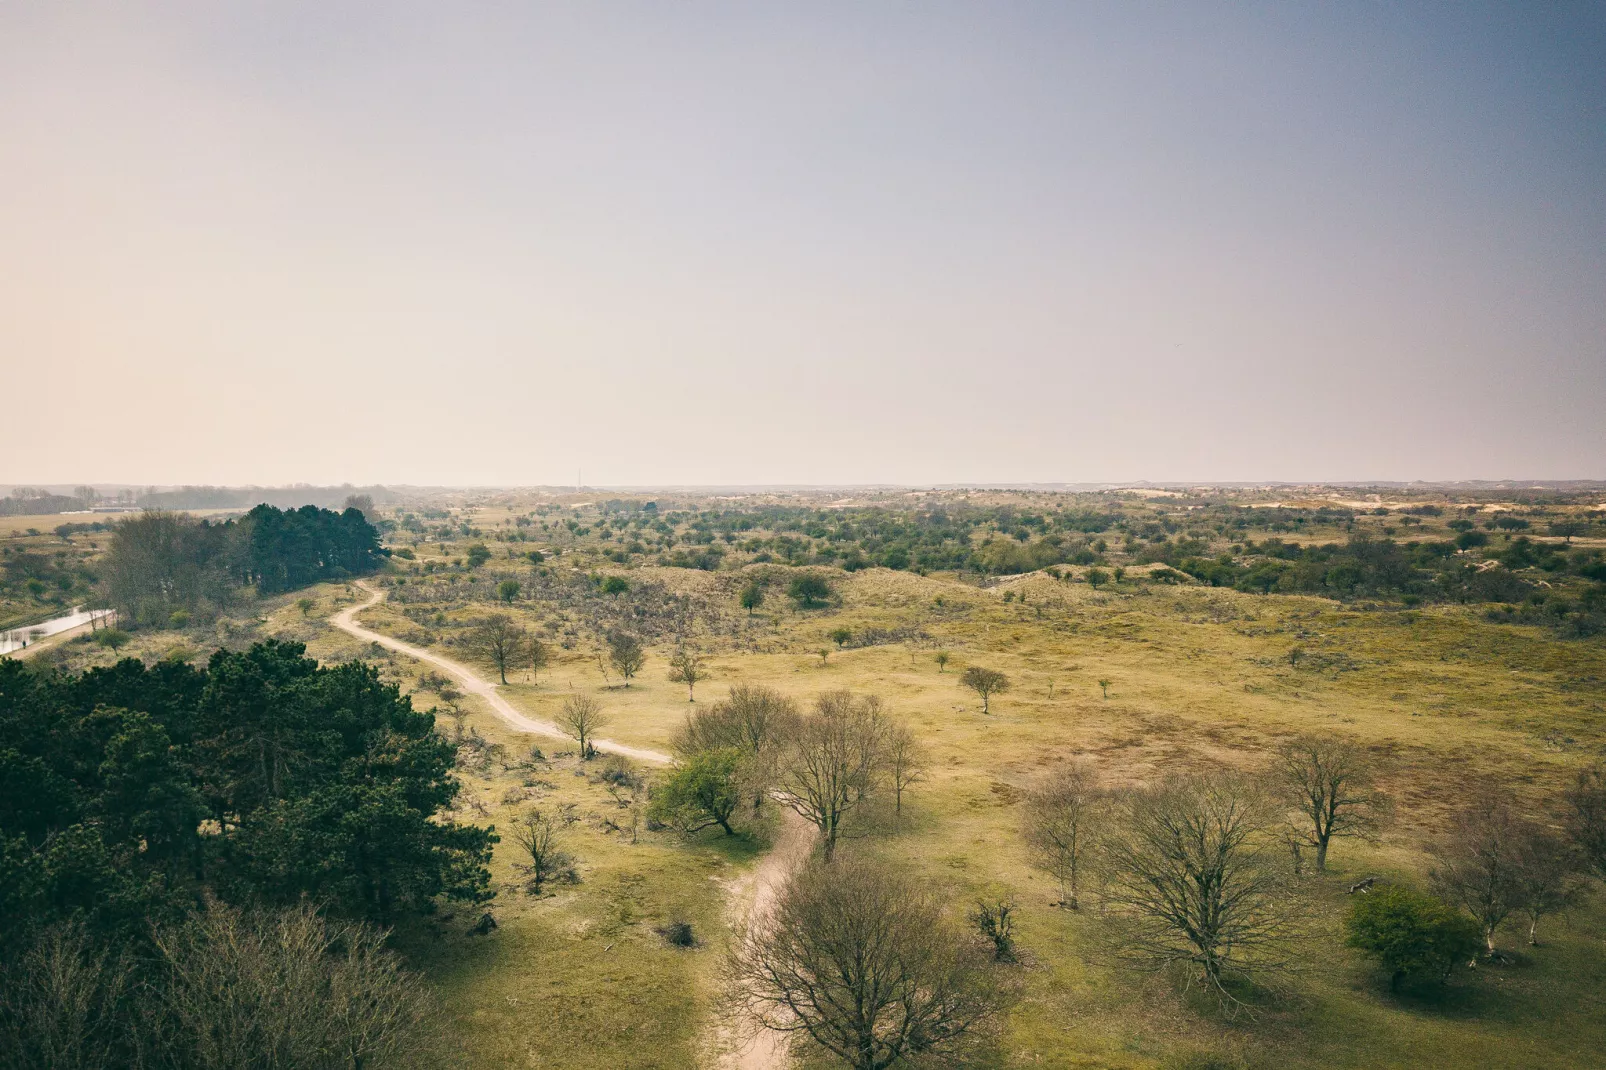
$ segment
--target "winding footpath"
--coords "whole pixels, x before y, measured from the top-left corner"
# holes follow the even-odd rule
[[[516,710],[499,694],[497,685],[482,679],[466,666],[421,648],[366,628],[354,621],[357,614],[376,605],[384,599],[385,594],[359,581],[356,586],[371,595],[367,602],[351,606],[329,618],[333,626],[357,638],[374,643],[437,667],[457,681],[465,692],[482,698],[501,719],[515,730],[567,740],[572,739],[570,734],[553,722],[530,718]],[[599,738],[593,741],[596,749],[653,764],[665,765],[671,762],[671,756],[654,750],[633,747]]]
[[[498,685],[478,677],[470,668],[427,650],[364,627],[356,622],[356,615],[384,601],[385,593],[359,581],[355,585],[369,595],[368,601],[353,605],[328,618],[334,627],[356,638],[373,643],[437,667],[458,682],[465,692],[482,698],[497,716],[516,731],[563,739],[573,738],[555,723],[529,717],[513,708],[498,692]],[[774,846],[751,871],[729,885],[733,923],[751,925],[768,914],[782,885],[805,859],[813,842],[813,828],[794,814],[785,811],[785,821]],[[744,1031],[722,1026],[716,1035],[721,1070],[779,1070],[789,1064],[786,1036],[766,1029]],[[596,749],[653,764],[670,764],[670,755],[597,738]]]

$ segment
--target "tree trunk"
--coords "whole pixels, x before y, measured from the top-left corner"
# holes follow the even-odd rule
[[[1322,838],[1316,842],[1316,868],[1318,872],[1325,872],[1325,863],[1329,842],[1326,838]]]
[[[1529,941],[1529,946],[1537,946],[1537,939],[1536,932],[1539,916],[1536,914],[1530,916]]]

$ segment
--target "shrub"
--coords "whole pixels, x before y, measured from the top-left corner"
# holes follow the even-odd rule
[[[816,575],[802,575],[793,579],[788,587],[787,594],[803,609],[814,608],[825,603],[829,598],[831,593],[830,588],[824,579]]]
[[[1394,885],[1357,897],[1346,920],[1347,944],[1372,956],[1390,975],[1391,990],[1407,977],[1426,975],[1439,981],[1447,978],[1457,961],[1470,961],[1483,943],[1478,923],[1437,898]]]

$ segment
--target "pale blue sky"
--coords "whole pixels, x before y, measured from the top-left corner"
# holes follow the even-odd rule
[[[7,429],[0,481],[566,483],[615,484],[1606,477],[1606,5],[1432,4],[240,4],[0,4],[0,357]]]

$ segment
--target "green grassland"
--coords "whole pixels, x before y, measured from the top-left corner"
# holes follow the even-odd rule
[[[1516,788],[1533,814],[1553,813],[1563,786],[1581,765],[1606,753],[1606,642],[1487,619],[1484,606],[1249,593],[1225,587],[1144,582],[1135,555],[1127,579],[1093,589],[1084,563],[1003,576],[799,564],[831,579],[831,604],[803,611],[783,595],[794,566],[733,539],[716,570],[659,566],[653,552],[619,554],[632,537],[599,539],[594,511],[512,501],[460,506],[391,533],[391,545],[411,551],[376,582],[389,599],[361,616],[365,625],[473,664],[466,629],[492,611],[508,613],[549,644],[553,661],[538,677],[517,669],[503,693],[530,715],[551,718],[565,695],[584,691],[604,703],[610,739],[664,750],[688,706],[686,688],[667,679],[669,653],[681,641],[709,655],[712,676],[696,689],[701,703],[739,682],[769,684],[805,702],[829,688],[874,693],[913,725],[932,752],[929,777],[910,791],[901,817],[883,807],[862,814],[848,849],[880,852],[939,888],[958,916],[978,894],[1012,894],[1021,905],[1022,966],[1008,967],[1022,991],[995,1056],[1000,1066],[1156,1068],[1204,1051],[1263,1067],[1595,1067],[1606,1049],[1606,896],[1541,927],[1541,947],[1526,948],[1514,925],[1503,941],[1515,962],[1464,973],[1442,994],[1391,996],[1374,969],[1341,942],[1347,885],[1368,874],[1422,883],[1428,845],[1453,805],[1479,778],[1497,777]],[[504,826],[524,807],[572,804],[580,819],[568,834],[581,879],[534,898],[522,890],[507,839],[496,850],[496,932],[472,937],[464,910],[402,929],[396,943],[439,991],[450,1064],[472,1067],[706,1067],[733,883],[765,848],[771,829],[762,821],[733,840],[710,832],[684,843],[665,831],[631,833],[627,812],[565,742],[515,734],[468,696],[461,819]],[[1283,991],[1233,1019],[1180,993],[1168,978],[1120,972],[1098,954],[1098,910],[1060,911],[1048,879],[1030,866],[1019,834],[1021,796],[1050,765],[1083,755],[1112,786],[1209,765],[1258,771],[1281,740],[1311,730],[1360,740],[1378,757],[1396,814],[1378,842],[1340,841],[1327,876],[1307,878],[1304,966]],[[176,632],[137,633],[127,655],[197,657],[212,645],[276,636],[304,641],[319,659],[367,657],[425,708],[444,703],[421,684],[422,666],[334,631],[323,619],[359,595],[350,587],[326,585],[254,604],[253,613]],[[618,626],[643,635],[650,658],[628,687],[600,661],[602,631]],[[1015,682],[986,715],[957,677],[968,664],[1004,670]],[[690,921],[700,946],[672,949],[654,930],[672,917]],[[75,668],[115,657],[89,643],[65,643],[55,660]],[[768,580],[764,604],[748,615],[737,596],[753,579]],[[621,575],[630,589],[605,595],[591,577]],[[1300,540],[1342,539],[1341,521],[1329,531],[1300,531]],[[495,585],[516,577],[520,593],[499,603]],[[476,542],[492,549],[478,569],[466,563]],[[1422,517],[1426,538],[1454,514]],[[1126,560],[1107,543],[1104,565]]]

